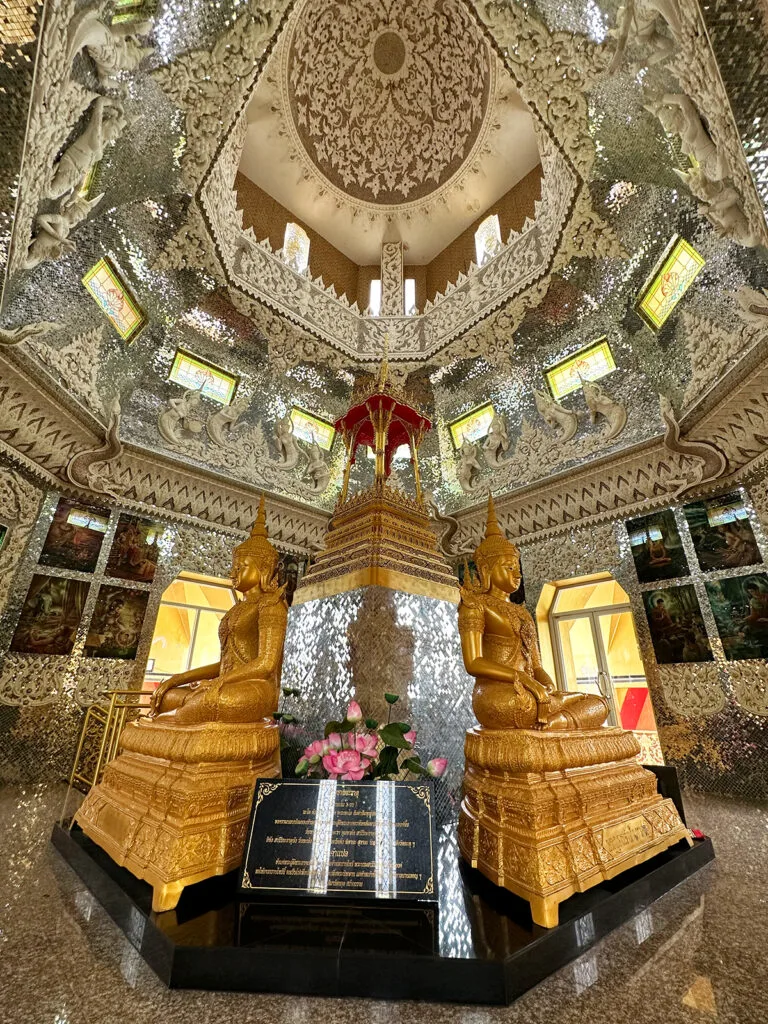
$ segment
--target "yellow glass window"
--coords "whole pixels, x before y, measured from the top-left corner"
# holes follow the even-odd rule
[[[316,442],[323,450],[331,450],[335,437],[335,426],[294,405],[291,411],[291,418],[293,423],[295,436],[308,443]]]
[[[675,237],[638,297],[636,308],[641,317],[653,330],[657,330],[664,324],[705,264],[704,258],[684,239]]]
[[[82,283],[113,325],[123,340],[133,341],[146,323],[147,319],[116,270],[108,259],[102,258],[90,269],[82,279]]]
[[[282,253],[285,262],[298,273],[303,273],[307,268],[309,261],[310,240],[305,230],[295,223],[289,222],[286,226]]]
[[[455,449],[459,449],[465,440],[472,442],[482,439],[488,434],[495,412],[493,405],[489,403],[471,411],[449,424],[449,428]]]
[[[182,575],[170,584],[163,593],[155,625],[145,677],[147,682],[154,685],[170,675],[217,662],[220,657],[218,629],[225,612],[235,604],[236,597],[230,583],[225,580],[201,579]]]
[[[580,388],[582,379],[593,381],[605,377],[616,368],[610,345],[606,339],[601,339],[545,371],[546,380],[553,397],[557,400]]]
[[[231,404],[238,382],[238,378],[182,349],[177,349],[169,376],[171,381],[191,390],[202,389],[202,394],[224,405]]]

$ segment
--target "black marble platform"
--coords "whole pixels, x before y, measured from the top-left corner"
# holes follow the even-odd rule
[[[444,829],[439,838],[439,912],[427,908],[367,907],[320,903],[239,902],[236,889],[236,872],[186,889],[176,910],[158,914],[151,911],[151,888],[120,867],[78,829],[54,827],[52,844],[81,878],[162,981],[169,987],[505,1005],[575,958],[714,858],[711,840],[698,838],[691,849],[683,843],[632,869],[561,904],[559,927],[547,930],[532,924],[528,904],[489,882],[459,859],[453,828]]]

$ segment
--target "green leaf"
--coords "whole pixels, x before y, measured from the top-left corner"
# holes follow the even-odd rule
[[[367,718],[364,723],[366,727],[370,730],[374,730],[378,728],[379,723],[375,719],[371,718]]]
[[[282,720],[283,718],[283,713],[279,712],[274,712],[273,715],[273,719],[278,722]]]
[[[395,746],[385,746],[380,753],[377,762],[378,775],[381,776],[385,774],[396,773],[400,770],[398,762],[399,752]]]
[[[287,713],[283,713],[281,717],[284,723],[289,723],[296,722],[296,718],[294,715]]]
[[[384,743],[400,749],[411,749],[410,745],[404,738],[403,731],[408,731],[407,727],[404,729],[400,728],[404,723],[393,723],[382,727],[379,731],[379,735]]]
[[[385,700],[388,704],[393,705],[400,699],[399,695],[385,692],[384,696]]]
[[[324,731],[324,738],[327,738],[331,733],[343,731],[342,722],[332,721],[327,722]]]
[[[291,696],[293,693],[292,689],[291,689],[287,687],[282,687],[282,692],[284,696]]]
[[[408,758],[403,762],[402,767],[411,772],[418,775],[427,775],[429,774],[425,767],[421,765],[418,757],[414,757],[412,758]]]

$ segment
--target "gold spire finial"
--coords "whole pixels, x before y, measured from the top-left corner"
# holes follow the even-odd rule
[[[262,491],[256,520],[253,525],[251,533],[251,537],[267,537],[265,506],[265,498]]]
[[[485,534],[486,538],[493,536],[504,536],[500,528],[495,511],[492,493],[489,490],[488,501],[487,518]]]

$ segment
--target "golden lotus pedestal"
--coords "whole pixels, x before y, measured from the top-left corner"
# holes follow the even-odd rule
[[[653,857],[683,839],[693,842],[672,801],[658,795],[655,776],[633,759],[640,749],[633,734],[611,728],[565,733],[524,730],[492,730],[477,727],[466,732],[464,793],[459,824],[459,847],[464,858],[488,878],[529,902],[534,923],[548,928],[557,926],[560,902]]]
[[[236,869],[241,863],[249,813],[257,777],[280,777],[279,730],[276,723],[262,722],[236,726],[217,723],[171,728],[146,719],[128,725],[121,738],[122,753],[106,767],[102,782],[91,790],[74,818],[84,831],[118,863],[153,887],[153,911],[174,909],[185,886]],[[168,756],[156,756],[159,750]]]

